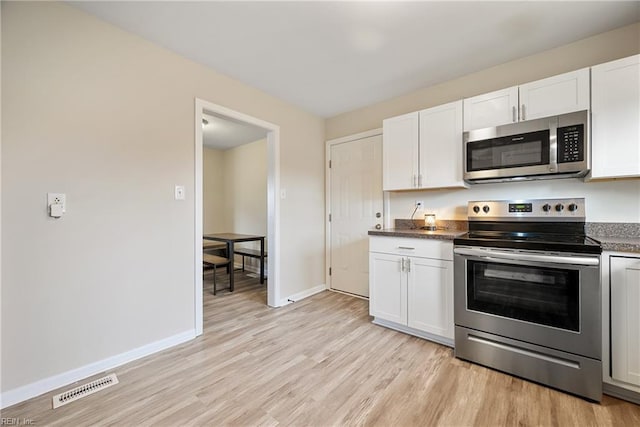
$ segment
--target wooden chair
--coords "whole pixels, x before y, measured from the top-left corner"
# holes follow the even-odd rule
[[[203,264],[207,266],[213,267],[213,293],[215,296],[217,292],[216,277],[216,271],[217,267],[221,267],[223,266],[230,267],[230,259],[207,253],[203,253]]]

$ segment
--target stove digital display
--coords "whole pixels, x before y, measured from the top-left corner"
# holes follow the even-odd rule
[[[532,212],[532,203],[509,203],[509,212],[512,213],[528,212]]]

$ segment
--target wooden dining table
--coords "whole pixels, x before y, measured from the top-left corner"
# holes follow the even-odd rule
[[[227,249],[227,256],[231,262],[229,282],[229,291],[233,293],[234,287],[234,270],[233,266],[234,258],[234,244],[241,242],[260,241],[260,283],[264,284],[264,269],[265,249],[264,244],[265,236],[257,235],[251,235],[232,233],[214,233],[212,234],[204,234],[202,239],[222,242],[226,243]]]

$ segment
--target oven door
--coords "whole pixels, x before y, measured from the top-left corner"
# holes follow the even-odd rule
[[[601,360],[601,312],[600,257],[596,255],[570,254],[545,254],[531,251],[465,247],[454,248],[454,281],[455,321],[456,325]]]

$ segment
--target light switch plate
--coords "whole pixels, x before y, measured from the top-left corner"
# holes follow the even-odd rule
[[[185,200],[185,187],[180,185],[176,185],[175,188],[175,200]]]

